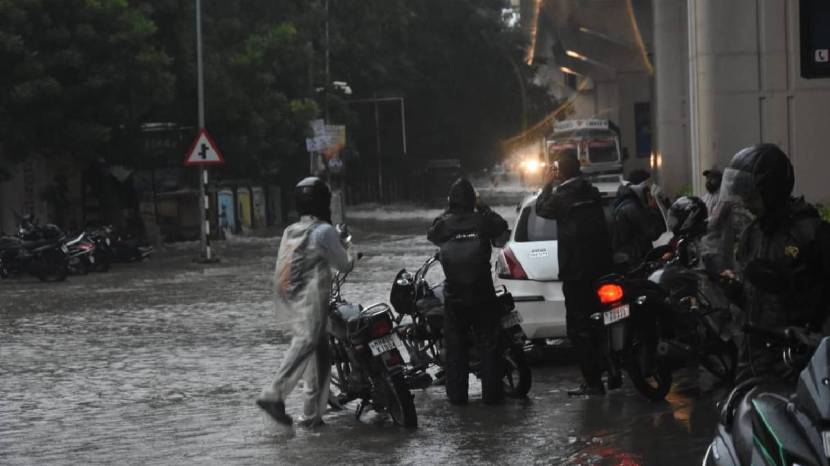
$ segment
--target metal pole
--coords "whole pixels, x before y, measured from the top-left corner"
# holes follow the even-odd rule
[[[406,156],[407,154],[407,147],[406,130],[405,107],[404,98],[401,96],[400,101],[401,117],[402,121],[401,125],[402,129],[402,133],[403,155]]]
[[[380,126],[379,109],[378,105],[379,101],[375,100],[374,104],[375,108],[376,137],[377,158],[378,174],[378,197],[380,202],[383,202],[383,189],[382,168],[381,145]]]
[[[204,166],[200,164],[199,168],[200,202],[200,239],[202,250],[202,258],[206,260],[211,260],[211,249],[209,243],[209,200],[207,195],[208,173]],[[197,70],[198,106],[198,122],[200,130],[205,129],[204,88],[203,59],[201,17],[201,0],[196,0]]]

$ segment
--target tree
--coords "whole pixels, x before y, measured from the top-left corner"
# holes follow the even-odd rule
[[[14,160],[21,160],[35,154],[50,157],[70,156],[82,160],[105,155],[114,130],[138,126],[158,105],[171,97],[173,77],[167,70],[169,58],[154,45],[155,24],[141,11],[129,5],[126,0],[7,0],[0,3],[0,57],[5,69],[0,78],[0,137],[5,155]]]

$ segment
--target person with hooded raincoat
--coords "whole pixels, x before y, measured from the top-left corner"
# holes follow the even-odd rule
[[[580,386],[568,391],[568,395],[602,395],[606,392],[601,379],[605,362],[602,350],[602,338],[589,316],[599,310],[600,303],[594,288],[594,281],[612,271],[612,257],[611,238],[605,216],[600,193],[582,174],[579,160],[573,154],[562,154],[556,164],[559,175],[547,183],[538,197],[535,205],[537,216],[556,220],[559,235],[558,246],[559,275],[565,300],[567,334],[577,356],[584,381]],[[620,379],[609,380],[609,388],[619,388]]]
[[[509,235],[508,225],[502,217],[480,202],[472,185],[468,180],[461,178],[452,185],[448,199],[449,207],[442,215],[435,219],[427,234],[428,240],[440,247],[439,259],[445,274],[445,324],[444,331],[446,350],[446,392],[451,404],[467,404],[468,398],[470,328],[477,333],[481,356],[483,401],[487,404],[495,404],[503,401],[505,394],[502,380],[504,372],[499,336],[501,330],[499,306],[492,277],[490,260],[493,246],[500,247],[504,245]]]
[[[323,425],[322,417],[328,401],[331,366],[327,331],[329,303],[333,268],[343,272],[351,270],[353,262],[337,231],[331,224],[331,191],[323,181],[316,177],[307,177],[295,187],[295,200],[300,220],[287,228],[283,234],[276,263],[274,280],[276,312],[281,325],[290,324],[292,328],[292,340],[274,380],[263,391],[257,401],[258,405],[280,424],[292,425],[292,418],[285,412],[285,400],[302,378],[305,382],[305,400],[302,424],[308,428]]]
[[[665,225],[659,210],[652,206],[653,200],[650,180],[645,180],[637,184],[629,183],[621,185],[618,189],[616,198],[612,207],[613,230],[612,235],[614,252],[626,254],[631,264],[639,264],[653,248],[653,244],[665,230]]]
[[[731,214],[734,218],[742,208],[752,214],[752,219],[739,235],[736,243],[733,268],[722,266],[720,274],[727,277],[737,277],[743,284],[743,309],[739,325],[751,324],[763,327],[783,329],[788,326],[806,327],[825,335],[830,334],[830,226],[820,218],[817,210],[802,198],[791,197],[794,186],[794,173],[792,165],[786,154],[773,144],[762,144],[739,150],[724,173],[719,201],[710,233],[716,239],[724,236],[720,228],[734,229],[735,220],[719,218]],[[753,358],[753,350],[761,346],[750,337],[741,338],[741,354],[739,360],[743,367],[751,370],[743,376],[764,374],[769,366],[781,360],[778,354]],[[724,247],[720,246],[712,255],[718,257]],[[736,223],[747,222],[742,217]]]

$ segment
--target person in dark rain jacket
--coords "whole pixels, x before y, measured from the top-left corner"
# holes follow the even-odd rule
[[[446,392],[451,404],[464,404],[468,401],[469,351],[470,342],[468,338],[470,327],[477,333],[481,349],[483,402],[493,404],[503,401],[504,395],[502,380],[504,372],[499,342],[500,324],[497,299],[492,278],[490,260],[493,246],[502,247],[509,234],[508,225],[502,217],[477,200],[477,195],[471,183],[465,179],[459,179],[451,187],[449,198],[449,207],[442,215],[435,219],[428,233],[428,239],[440,247],[440,260],[446,276],[445,295]]]
[[[599,303],[594,287],[595,280],[611,271],[612,261],[611,239],[604,213],[600,193],[581,173],[579,161],[575,156],[564,153],[557,162],[561,184],[554,187],[556,180],[548,182],[537,199],[536,212],[539,216],[557,221],[559,234],[558,245],[559,277],[563,282],[568,336],[577,354],[584,381],[580,387],[569,391],[569,395],[602,395],[605,391],[601,379],[603,364],[603,356],[596,348],[601,346],[589,316],[598,310]]]

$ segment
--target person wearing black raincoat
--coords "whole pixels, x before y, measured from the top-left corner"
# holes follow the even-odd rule
[[[508,225],[504,219],[477,199],[477,195],[471,183],[462,177],[452,185],[448,199],[449,207],[442,215],[435,219],[427,234],[428,240],[440,247],[439,259],[445,274],[445,320],[444,333],[446,349],[446,393],[451,404],[465,404],[468,400],[469,358],[469,333],[471,328],[476,332],[480,346],[482,374],[482,398],[486,404],[502,403],[505,395],[502,379],[504,375],[503,361],[499,339],[500,327],[500,314],[492,277],[490,260],[493,246],[500,247],[504,245],[509,235]]]
[[[580,387],[569,391],[569,395],[600,395],[605,393],[601,378],[604,364],[603,355],[598,349],[603,345],[589,316],[599,310],[599,301],[593,283],[601,276],[611,272],[612,266],[612,256],[611,239],[604,212],[600,193],[581,173],[579,160],[573,154],[562,154],[557,162],[559,178],[548,182],[537,199],[536,212],[540,217],[557,220],[558,234],[558,254],[559,274],[565,299],[567,334],[577,355],[584,380]]]
[[[257,401],[258,405],[280,424],[292,425],[292,418],[285,412],[285,400],[302,378],[305,382],[304,414],[301,424],[306,427],[317,427],[323,424],[322,417],[328,401],[331,367],[327,329],[329,303],[333,268],[343,272],[351,270],[354,262],[336,229],[331,224],[331,192],[327,184],[315,176],[302,179],[295,189],[295,201],[300,220],[286,228],[281,241],[274,274],[276,314],[280,325],[291,326],[292,340],[274,380],[262,392]]]
[[[653,242],[658,239],[665,230],[665,225],[658,209],[652,207],[651,180],[646,180],[637,184],[629,183],[620,186],[612,208],[613,228],[613,249],[615,253],[626,253],[631,264],[639,264],[653,248]]]
[[[773,144],[761,144],[738,151],[723,174],[719,204],[740,204],[753,215],[753,219],[738,238],[735,259],[735,269],[724,269],[719,272],[726,277],[737,277],[744,285],[742,322],[769,328],[783,328],[789,326],[807,326],[810,330],[830,335],[830,225],[821,219],[816,209],[802,198],[791,198],[794,182],[793,166],[786,154]],[[758,345],[746,338],[743,343],[740,361],[745,365],[752,361],[752,374],[764,372],[765,361],[752,359],[751,350]],[[714,215],[723,215],[729,211],[718,206]],[[720,219],[713,219],[717,230]],[[781,360],[777,355],[770,360]]]

